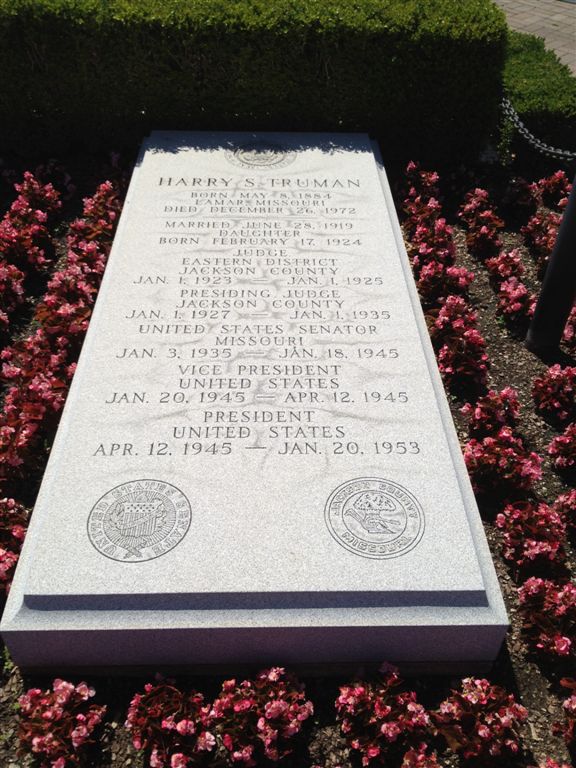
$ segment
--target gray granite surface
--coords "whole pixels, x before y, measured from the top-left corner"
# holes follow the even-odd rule
[[[157,133],[147,141],[135,170],[105,277],[41,490],[1,628],[14,660],[26,667],[60,664],[214,663],[233,661],[334,661],[387,658],[419,660],[492,659],[498,651],[508,622],[414,287],[384,171],[365,135]]]

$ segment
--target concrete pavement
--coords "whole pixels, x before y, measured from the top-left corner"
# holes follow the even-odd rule
[[[546,47],[555,51],[562,62],[568,65],[576,76],[576,3],[567,2],[567,0],[495,0],[493,1],[505,11],[509,26],[515,30],[532,34],[545,39]]]

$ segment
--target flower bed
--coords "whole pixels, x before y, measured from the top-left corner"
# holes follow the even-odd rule
[[[413,164],[408,168],[402,206],[408,251],[441,370],[513,623],[506,651],[486,679],[467,676],[460,682],[445,676],[402,680],[392,667],[363,671],[357,679],[309,677],[301,683],[290,672],[276,667],[224,681],[214,677],[191,681],[150,680],[155,670],[144,679],[56,680],[49,686],[33,677],[24,683],[6,658],[0,694],[0,722],[6,735],[0,742],[0,764],[19,766],[27,754],[35,756],[36,764],[60,768],[79,765],[187,768],[191,766],[274,765],[277,761],[294,768],[328,768],[379,765],[395,768],[424,768],[493,765],[548,768],[567,765],[574,743],[576,705],[572,678],[576,637],[576,596],[573,533],[576,528],[576,493],[570,485],[575,458],[574,365],[548,366],[537,361],[520,345],[518,333],[528,320],[541,273],[542,249],[533,218],[554,223],[563,209],[568,188],[566,177],[556,174],[531,184],[515,180],[516,197],[500,197],[478,185],[460,196],[461,217],[446,214],[440,177]],[[84,204],[83,216],[67,224],[67,235],[57,238],[58,193],[28,176],[16,196],[29,196],[7,212],[11,222],[21,213],[22,236],[14,229],[13,243],[29,242],[9,263],[24,275],[35,274],[42,291],[30,294],[24,277],[15,309],[6,312],[5,337],[13,335],[12,316],[32,296],[31,324],[26,332],[12,337],[2,353],[3,406],[0,418],[0,592],[8,590],[28,522],[29,509],[61,411],[100,282],[121,203],[113,186],[105,182]],[[576,311],[565,333],[565,352],[575,348]],[[50,210],[45,221],[33,221],[42,200]],[[511,229],[505,211],[515,211]]]

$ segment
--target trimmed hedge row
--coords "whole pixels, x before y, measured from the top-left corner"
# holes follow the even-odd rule
[[[504,78],[506,91],[512,103],[529,130],[537,137],[558,148],[576,151],[576,79],[567,66],[562,64],[554,52],[546,49],[543,39],[527,34],[510,31]]]
[[[497,121],[507,34],[504,14],[488,0],[287,0],[0,0],[0,148],[42,152],[115,146],[134,141],[153,128],[174,129],[367,130],[380,139],[386,156],[416,156],[438,160],[476,153]]]

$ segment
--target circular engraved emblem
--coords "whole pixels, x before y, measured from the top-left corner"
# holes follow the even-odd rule
[[[226,156],[229,161],[236,165],[258,169],[275,168],[284,167],[292,162],[296,157],[297,153],[282,145],[267,141],[261,141],[257,140],[239,146],[234,149],[226,150]]]
[[[368,558],[379,559],[397,557],[405,554],[417,545],[424,533],[424,515],[420,504],[413,494],[398,483],[379,478],[357,478],[344,483],[334,490],[328,499],[325,510],[325,519],[330,533],[337,542],[352,553]]]
[[[191,509],[188,499],[177,487],[165,482],[146,479],[125,483],[115,487],[102,496],[91,510],[88,520],[88,536],[93,546],[107,558],[124,562],[143,562],[162,556],[174,548],[186,536],[191,520]]]

